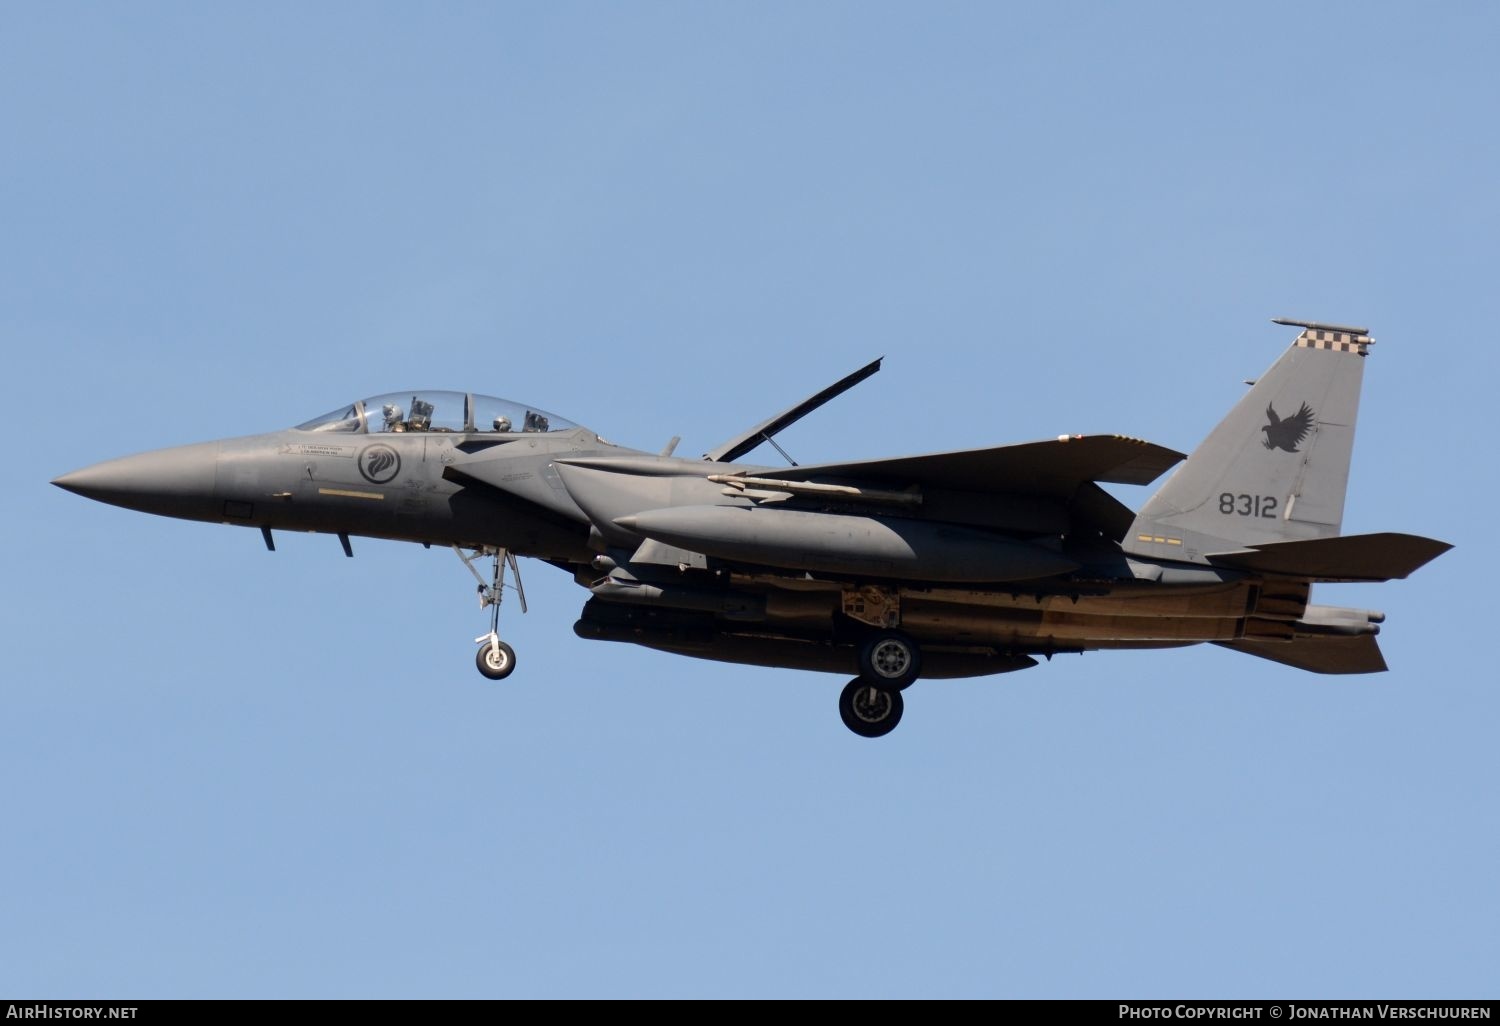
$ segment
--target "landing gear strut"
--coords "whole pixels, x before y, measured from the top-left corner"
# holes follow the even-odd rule
[[[517,592],[523,614],[528,610],[518,565],[514,554],[503,548],[479,548],[470,556],[456,545],[452,548],[478,582],[478,592],[481,609],[491,608],[490,631],[474,640],[481,645],[476,654],[476,665],[480,673],[491,680],[500,680],[509,676],[516,666],[516,655],[511,646],[500,640],[498,629],[501,602],[505,585],[505,570],[508,564],[515,578],[514,588]],[[494,557],[490,583],[485,581],[473,564],[487,555]]]
[[[839,711],[844,724],[857,735],[870,738],[884,736],[896,727],[904,712],[904,700],[900,691],[874,683],[862,676],[851,681],[842,691],[839,701]]]

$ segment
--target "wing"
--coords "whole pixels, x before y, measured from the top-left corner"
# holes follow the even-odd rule
[[[1281,424],[1281,420],[1276,413],[1272,405],[1268,403],[1266,413],[1269,420],[1269,430],[1275,432]]]
[[[1186,457],[1182,453],[1131,437],[1105,436],[1067,436],[1053,440],[987,448],[864,461],[779,468],[774,471],[777,478],[794,481],[842,479],[886,487],[930,487],[975,492],[998,492],[1068,498],[1086,481],[1146,485]]]

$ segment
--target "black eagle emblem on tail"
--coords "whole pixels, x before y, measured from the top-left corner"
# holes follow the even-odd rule
[[[1280,449],[1294,453],[1300,451],[1297,447],[1307,436],[1313,427],[1314,411],[1303,401],[1298,412],[1284,419],[1280,418],[1270,403],[1266,411],[1269,423],[1261,429],[1266,436],[1262,443],[1266,449]]]

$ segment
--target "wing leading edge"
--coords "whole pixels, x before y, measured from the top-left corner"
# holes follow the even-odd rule
[[[863,461],[778,468],[774,476],[788,480],[841,479],[907,487],[914,485],[965,491],[989,491],[1069,497],[1085,482],[1146,485],[1186,457],[1180,452],[1125,436],[1064,436],[1058,439],[988,448]]]

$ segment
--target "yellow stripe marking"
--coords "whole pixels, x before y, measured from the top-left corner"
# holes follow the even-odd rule
[[[364,499],[381,500],[385,499],[383,493],[378,493],[338,489],[318,488],[319,494],[325,495]]]

